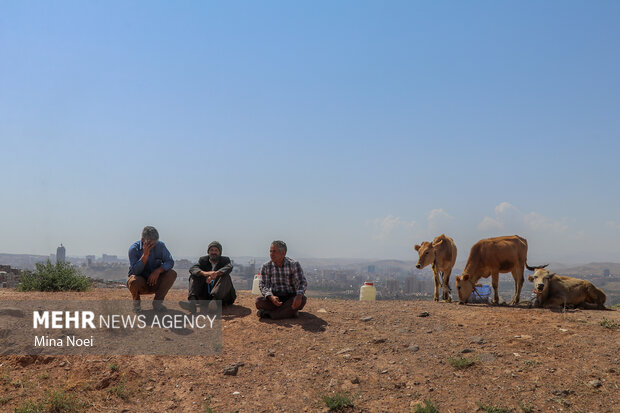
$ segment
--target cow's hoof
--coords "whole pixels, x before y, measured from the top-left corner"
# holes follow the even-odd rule
[[[437,302],[439,301],[439,298],[438,297],[434,297],[434,301]]]

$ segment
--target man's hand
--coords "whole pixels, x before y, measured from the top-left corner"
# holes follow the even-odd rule
[[[279,307],[283,304],[282,303],[277,296],[273,295],[271,295],[267,297],[271,302],[273,304],[278,307]]]
[[[149,255],[155,244],[155,242],[151,240],[150,240],[143,242],[143,253],[141,259],[145,264],[148,259]]]
[[[292,304],[292,308],[293,310],[297,310],[302,304],[302,299],[303,295],[299,294],[295,296],[295,297]]]
[[[164,271],[160,268],[157,268],[152,272],[148,278],[147,283],[148,285],[153,286],[157,283],[159,275]]]
[[[205,277],[207,282],[209,282],[215,279],[221,273],[218,271],[201,271],[201,275]]]

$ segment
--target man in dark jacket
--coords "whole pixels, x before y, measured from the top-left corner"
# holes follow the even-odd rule
[[[230,305],[236,300],[236,293],[230,275],[233,268],[230,258],[222,255],[222,246],[218,241],[214,241],[209,244],[207,252],[208,255],[200,257],[199,262],[190,268],[189,289],[188,298],[189,302],[189,306],[185,303],[180,304],[185,308],[193,312],[196,312],[196,300],[221,300],[223,305]]]

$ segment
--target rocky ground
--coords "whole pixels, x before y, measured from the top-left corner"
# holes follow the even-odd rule
[[[218,356],[0,356],[0,411],[29,411],[58,405],[90,412],[281,412],[328,411],[325,398],[340,394],[352,403],[344,412],[412,412],[417,404],[428,398],[442,412],[620,412],[620,312],[571,310],[564,312],[516,307],[409,301],[364,302],[311,298],[298,319],[275,321],[258,319],[253,306],[254,297],[248,292],[241,292],[236,305],[223,311],[223,350]],[[20,293],[10,290],[0,290],[1,299],[128,299],[128,291],[100,289],[82,293]],[[168,297],[173,300],[184,299],[184,291],[174,290]]]

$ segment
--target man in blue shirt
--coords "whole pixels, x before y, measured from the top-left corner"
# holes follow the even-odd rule
[[[141,310],[140,299],[140,294],[155,294],[153,305],[153,309],[157,311],[163,311],[165,308],[162,303],[167,293],[172,286],[178,274],[172,269],[174,265],[174,261],[170,253],[163,242],[159,241],[159,235],[157,230],[151,226],[146,226],[142,232],[141,240],[136,242],[131,245],[128,252],[130,264],[127,285],[132,295],[134,311],[138,312]]]

